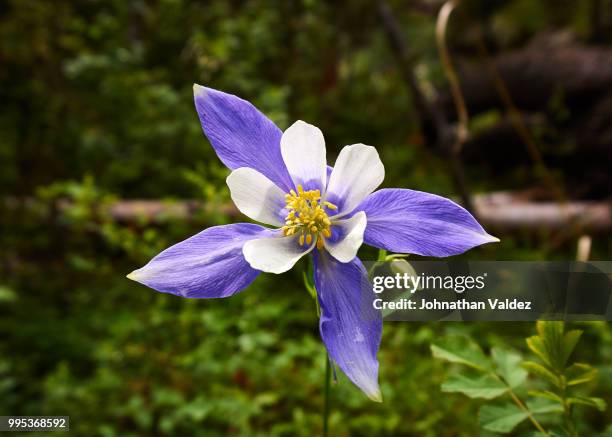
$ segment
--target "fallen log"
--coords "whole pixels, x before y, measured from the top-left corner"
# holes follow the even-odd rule
[[[605,201],[570,201],[563,203],[548,201],[533,201],[526,197],[524,193],[508,192],[495,192],[484,194],[478,194],[473,197],[476,213],[484,227],[504,231],[533,230],[548,230],[552,231],[578,229],[582,232],[609,232],[612,228],[612,204]],[[207,221],[216,222],[215,216],[219,215],[242,220],[240,212],[231,203],[217,204],[208,204],[195,200],[170,201],[156,200],[140,200],[130,199],[104,203],[96,206],[96,216],[112,220],[122,224],[133,225],[162,224],[166,222],[178,220]],[[10,198],[4,202],[9,211],[23,208],[43,214],[51,209],[57,217],[69,212],[74,203],[64,199],[58,201],[50,208],[45,206],[44,202],[31,199],[21,200]]]
[[[516,125],[516,117],[512,115],[511,105],[502,102],[502,93],[493,78],[498,77],[515,105],[522,114],[522,119],[533,140],[534,147],[551,173],[562,174],[567,197],[594,200],[606,199],[609,195],[612,178],[606,164],[612,156],[612,49],[601,46],[588,46],[568,39],[566,34],[541,34],[525,47],[496,55],[490,60],[499,76],[484,66],[489,64],[462,62],[459,71],[461,86],[470,114],[474,116],[481,112],[501,109],[503,114],[495,123],[471,132],[471,137],[463,144],[462,157],[467,167],[479,164],[501,178],[511,176],[519,166],[534,166],[533,154],[523,146],[528,144]],[[440,95],[440,102],[449,116],[454,113],[451,92],[447,90]]]
[[[560,230],[575,227],[582,232],[604,232],[612,229],[612,207],[609,202],[573,201],[563,203],[553,202],[537,202],[525,200],[520,196],[507,192],[500,192],[473,196],[477,214],[484,227],[509,231],[524,229]]]
[[[523,110],[536,110],[545,109],[555,94],[561,92],[566,102],[573,106],[582,106],[596,100],[612,86],[612,49],[606,47],[582,45],[571,41],[558,41],[556,35],[543,35],[523,48],[500,54],[493,59],[497,69],[516,105]],[[470,114],[476,114],[494,107],[501,107],[500,99],[492,78],[484,72],[483,64],[477,63],[461,62],[459,66],[459,78]],[[455,114],[450,91],[446,90],[440,96],[442,105],[450,115]]]
[[[541,229],[557,230],[574,226],[580,227],[583,232],[599,232],[612,229],[612,208],[608,202],[596,202],[576,201],[564,203],[527,201],[511,193],[500,192],[473,196],[477,215],[484,226],[502,230]],[[207,206],[195,201],[189,201],[165,203],[157,200],[122,200],[108,206],[108,213],[119,222],[133,222],[140,218],[154,221],[163,220],[182,220],[191,218],[198,213],[205,218],[212,209],[235,218],[240,216],[239,212],[231,203],[220,206]]]

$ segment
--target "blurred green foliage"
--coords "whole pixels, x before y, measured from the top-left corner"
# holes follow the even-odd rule
[[[189,222],[141,219],[129,224],[115,222],[103,207],[120,198],[200,198],[214,207],[230,200],[224,182],[227,173],[203,136],[192,103],[193,81],[247,97],[282,128],[301,117],[324,130],[331,158],[346,144],[361,142],[378,146],[388,173],[384,184],[453,195],[447,164],[421,142],[408,93],[378,23],[372,2],[256,1],[65,1],[13,0],[0,3],[0,199],[13,199],[0,207],[0,414],[70,415],[73,434],[87,436],[186,435],[311,435],[320,433],[325,353],[319,339],[315,309],[298,271],[280,276],[262,275],[250,289],[230,299],[199,301],[158,294],[123,277],[162,249],[207,226],[230,221],[223,213],[199,213]],[[477,405],[439,391],[447,367],[429,356],[430,343],[448,334],[472,335],[485,345],[502,344],[519,349],[532,324],[387,323],[380,353],[383,404],[371,403],[341,375],[332,390],[332,435],[473,435],[478,432]],[[421,62],[422,79],[437,84],[442,80],[435,50],[432,18],[392,1],[393,8]],[[572,245],[557,246],[547,236],[502,236],[503,245],[475,249],[469,257],[487,259],[533,259],[574,257]],[[599,367],[601,383],[596,394],[612,404],[612,331],[607,324],[586,324],[578,358]],[[502,6],[495,23],[508,23],[505,38],[518,40],[546,26],[552,2],[515,1]],[[588,412],[584,419],[592,430],[603,430],[612,417],[611,412]],[[475,179],[474,186],[493,188],[497,181]],[[59,199],[71,199],[70,207],[57,209]],[[595,256],[610,257],[605,248],[595,249]]]
[[[486,404],[481,407],[478,414],[480,424],[484,430],[505,434],[510,433],[522,423],[529,422],[540,434],[574,437],[596,433],[590,423],[584,420],[583,411],[579,407],[591,407],[605,412],[607,405],[604,399],[585,395],[584,385],[588,383],[587,393],[596,389],[597,369],[586,363],[572,362],[570,359],[582,335],[582,330],[566,330],[563,321],[538,321],[536,325],[538,334],[526,339],[527,346],[539,361],[524,361],[521,354],[511,349],[496,346],[491,349],[490,357],[485,355],[479,345],[468,337],[449,337],[431,345],[432,353],[435,358],[460,365],[462,371],[449,375],[440,388],[444,393],[461,393],[473,399],[493,400],[503,397],[505,401]],[[529,391],[526,386],[528,374],[532,375],[535,387]]]

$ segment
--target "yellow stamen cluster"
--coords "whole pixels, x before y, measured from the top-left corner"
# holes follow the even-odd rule
[[[336,211],[337,207],[331,203],[326,201],[321,202],[321,195],[319,190],[314,190],[304,191],[302,185],[297,185],[297,192],[291,189],[290,193],[285,195],[286,203],[286,208],[289,212],[286,217],[285,225],[282,229],[285,236],[295,235],[299,235],[298,241],[301,246],[307,245],[310,246],[315,238],[317,248],[322,249],[324,242],[324,238],[329,238],[331,235],[331,222],[324,208]]]

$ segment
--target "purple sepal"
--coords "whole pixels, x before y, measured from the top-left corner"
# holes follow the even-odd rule
[[[294,187],[282,157],[280,149],[281,130],[270,120],[249,102],[233,95],[194,84],[194,98],[195,104],[203,130],[222,162],[229,168],[233,170],[242,167],[251,167],[264,175],[286,192]]]
[[[427,193],[405,189],[382,189],[371,194],[357,207],[355,211],[365,211],[367,218],[367,225],[364,236],[364,243],[398,253],[408,253],[426,256],[443,257],[459,254],[479,245],[499,241],[487,233],[467,210],[447,198]]]
[[[242,247],[246,241],[271,236],[273,232],[256,224],[242,223],[211,227],[162,251],[143,267],[131,273],[128,277],[160,292],[173,294],[189,298],[220,298],[234,295],[250,285],[260,272],[250,267],[242,254]]]
[[[324,251],[314,251],[314,278],[321,310],[320,333],[331,358],[355,385],[373,400],[380,401],[381,397],[378,381],[378,361],[376,357],[380,343],[382,331],[382,314],[372,306],[374,295],[364,267],[358,257],[347,263],[341,263]]]

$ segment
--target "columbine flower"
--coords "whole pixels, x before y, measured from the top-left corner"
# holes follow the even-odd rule
[[[204,131],[222,162],[232,171],[227,180],[233,201],[241,212],[255,221],[270,225],[275,229],[243,223],[212,227],[161,252],[142,268],[131,273],[128,277],[161,292],[192,298],[217,298],[230,296],[243,290],[262,272],[279,273],[287,271],[303,256],[312,253],[314,260],[314,279],[321,311],[320,332],[330,357],[350,379],[371,399],[380,401],[377,353],[381,339],[382,325],[381,314],[370,305],[363,305],[363,286],[370,290],[366,270],[356,255],[363,242],[393,252],[442,257],[458,254],[478,245],[499,240],[487,234],[466,210],[446,198],[407,189],[384,189],[374,192],[384,179],[384,167],[374,147],[361,144],[348,145],[342,149],[333,168],[327,167],[325,141],[319,128],[298,120],[284,132],[248,102],[230,94],[194,85],[195,104]]]

